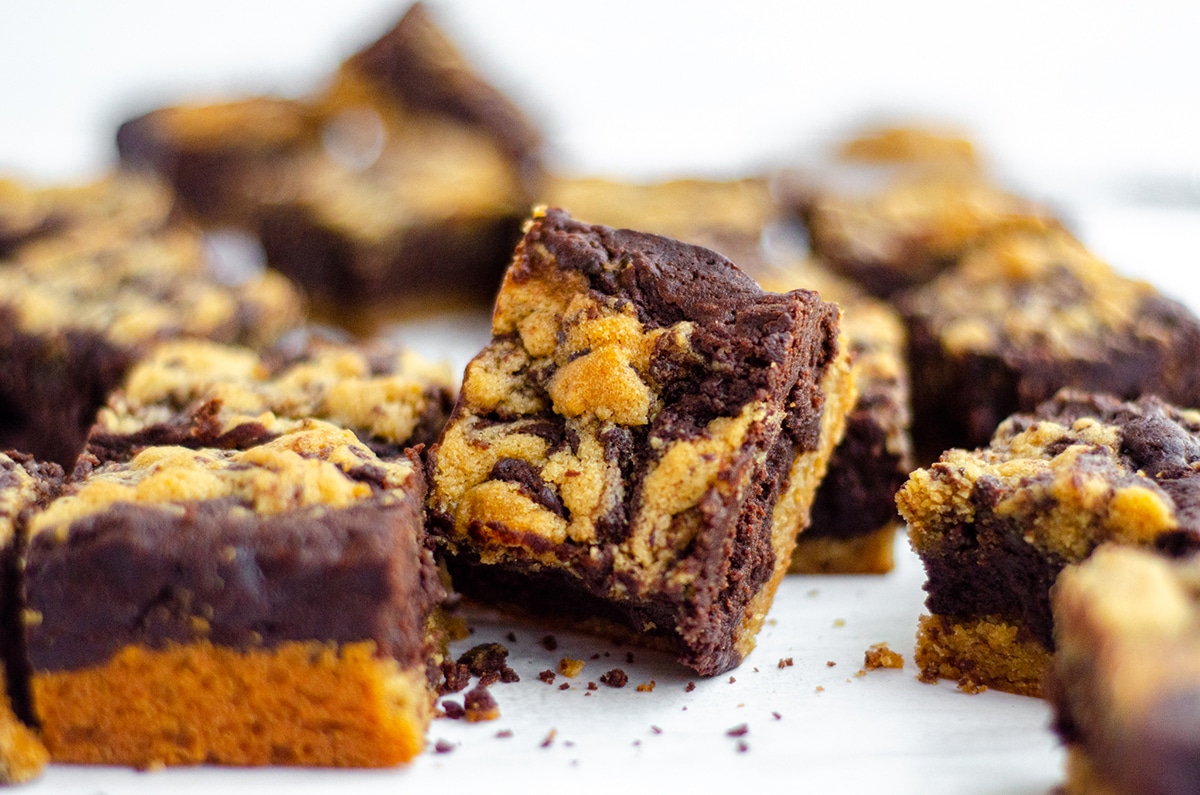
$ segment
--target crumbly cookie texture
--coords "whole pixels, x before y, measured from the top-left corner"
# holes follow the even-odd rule
[[[99,413],[88,439],[88,451],[105,461],[128,457],[141,446],[170,444],[191,447],[243,448],[297,428],[313,417],[353,431],[379,455],[392,458],[405,448],[436,441],[453,401],[453,380],[447,366],[432,364],[409,350],[384,343],[342,343],[312,337],[296,351],[276,349],[263,355],[247,348],[196,340],[173,341],[159,346],[132,368],[122,388],[116,391]]]
[[[1055,712],[1054,728],[1068,747],[1066,791],[1072,795],[1182,795],[1200,789],[1198,722],[1200,697],[1200,557],[1174,561],[1160,555],[1125,547],[1109,546],[1099,549],[1087,562],[1065,569],[1054,588],[1053,602],[1058,650],[1048,680],[1048,698]]]
[[[719,254],[662,237],[575,222],[562,210],[537,210],[496,300],[492,342],[466,369],[460,400],[432,457],[429,513],[458,588],[466,593],[605,627],[674,649],[684,663],[705,674],[733,667],[747,653],[790,557],[796,534],[807,522],[811,499],[854,396],[846,355],[837,344],[838,309],[805,290],[781,295],[765,293]]]
[[[965,256],[959,266],[929,285],[898,299],[909,326],[913,384],[914,436],[929,458],[948,448],[983,446],[1001,419],[1017,411],[1029,411],[1063,387],[1103,391],[1127,398],[1153,392],[1180,406],[1200,406],[1200,372],[1193,352],[1200,348],[1200,321],[1181,304],[1165,297],[1149,284],[1120,276],[1067,233],[1018,231],[997,235]]]
[[[930,468],[916,470],[897,496],[898,508],[910,527],[910,542],[925,565],[928,616],[922,619],[916,658],[926,679],[958,678],[965,687],[984,686],[1038,696],[1054,644],[1050,591],[1063,566],[1085,559],[1103,542],[1176,551],[1200,547],[1200,411],[1177,409],[1152,396],[1126,403],[1110,396],[1064,391],[1033,413],[1014,415],[999,426],[989,447],[973,451],[949,450]]]
[[[955,264],[973,245],[1002,230],[1028,228],[1041,230],[1058,226],[1047,209],[1000,189],[974,168],[948,167],[944,160],[870,174],[870,179],[845,179],[850,183],[863,182],[869,187],[847,187],[813,187],[797,189],[792,203],[808,231],[811,250],[834,270],[856,282],[873,295],[889,298],[901,290],[924,284]]]
[[[909,394],[905,328],[895,310],[824,267],[819,261],[791,256],[775,256],[756,276],[765,289],[781,291],[803,287],[816,290],[824,299],[837,302],[843,309],[842,329],[843,343],[850,351],[858,398],[848,417],[845,436],[832,455],[825,478],[814,499],[811,526],[800,535],[790,569],[797,573],[882,573],[892,570],[895,533],[900,523],[894,496],[912,470]]]
[[[148,191],[137,177],[115,175],[93,186],[41,190],[48,217],[62,219],[52,230],[28,239],[13,249],[3,264],[4,278],[0,283],[0,322],[8,330],[0,342],[0,399],[7,408],[0,422],[0,446],[22,450],[69,467],[82,447],[83,438],[96,410],[136,358],[155,342],[180,337],[208,338],[260,347],[300,321],[304,304],[295,289],[278,274],[253,274],[235,283],[222,283],[195,229],[165,223],[168,200],[161,191]]]
[[[150,767],[179,764],[381,766],[405,762],[422,749],[445,643],[437,612],[445,593],[423,529],[424,472],[415,458],[380,459],[350,431],[310,419],[299,428],[242,451],[149,446],[127,461],[105,462],[84,455],[60,496],[28,518],[22,620],[33,712],[53,761]]]
[[[14,453],[0,453],[0,650],[2,654],[0,674],[0,784],[22,783],[38,777],[48,760],[48,754],[36,732],[26,677],[27,669],[21,636],[20,569],[25,550],[24,522],[29,513],[44,505],[61,486],[62,472],[58,466],[41,464],[29,457]]]

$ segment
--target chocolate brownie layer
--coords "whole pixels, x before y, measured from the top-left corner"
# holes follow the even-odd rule
[[[1098,550],[1087,562],[1064,571],[1054,589],[1055,634],[1059,648],[1048,681],[1048,698],[1055,712],[1055,729],[1068,747],[1066,791],[1072,795],[1184,795],[1200,788],[1200,558],[1177,562],[1129,548],[1108,547]]]
[[[665,238],[576,222],[559,209],[535,212],[497,299],[492,342],[467,368],[460,400],[432,457],[431,520],[464,593],[495,594],[494,582],[525,582],[507,598],[540,613],[572,612],[615,623],[641,639],[655,638],[675,651],[684,663],[707,675],[735,666],[750,648],[786,564],[852,397],[845,354],[837,346],[837,308],[805,290],[779,295],[764,292],[718,253]]]
[[[33,730],[36,726],[30,700],[28,679],[29,669],[25,655],[22,622],[23,605],[21,583],[21,568],[25,553],[24,523],[30,512],[44,506],[61,485],[63,471],[55,465],[38,464],[30,457],[13,452],[0,454],[0,649],[3,653],[3,677],[0,681],[0,783],[17,783],[29,780],[39,775],[49,756]]]
[[[914,412],[914,436],[927,459],[950,447],[974,447],[986,444],[997,424],[1012,412],[1029,411],[1063,387],[1103,391],[1127,398],[1153,393],[1182,406],[1200,406],[1200,366],[1194,352],[1200,349],[1200,322],[1184,306],[1164,296],[1150,285],[1119,276],[1063,231],[999,234],[964,258],[960,266],[924,288],[902,297],[899,302],[909,326]]]
[[[23,246],[3,265],[4,279],[0,281],[0,438],[34,455],[70,466],[78,452],[96,411],[133,362],[152,342],[179,337],[200,337],[262,346],[300,319],[301,302],[293,287],[277,275],[262,275],[234,285],[217,281],[196,231],[176,226],[148,228],[122,215],[140,218],[147,214],[137,206],[127,208],[122,179],[112,179],[112,192],[98,188],[94,191],[112,205],[101,220],[80,221]]]
[[[896,498],[901,513],[910,525],[910,540],[926,568],[929,616],[923,618],[917,657],[925,678],[954,678],[968,684],[1038,695],[1054,643],[1049,591],[1065,565],[1083,560],[1103,541],[1177,552],[1200,547],[1200,412],[1177,409],[1151,396],[1130,404],[1108,396],[1063,392],[1031,414],[1013,415],[998,428],[989,447],[977,451],[950,450],[928,469],[917,470]]]
[[[452,379],[447,367],[430,364],[414,353],[380,341],[369,343],[339,343],[311,336],[296,349],[275,348],[262,356],[247,348],[195,340],[163,343],[132,368],[123,385],[100,411],[88,437],[87,450],[101,460],[127,460],[142,447],[156,445],[241,449],[299,427],[309,418],[319,418],[353,431],[380,456],[391,459],[409,447],[437,440],[453,402]]]
[[[30,541],[25,568],[26,637],[35,708],[47,744],[55,760],[143,765],[185,763],[359,765],[394,764],[418,751],[431,706],[430,676],[439,658],[431,619],[444,594],[423,530],[424,479],[420,467],[408,460],[380,461],[349,432],[314,420],[298,430],[242,452],[152,446],[123,463],[101,463],[85,455],[61,496],[29,520]],[[131,698],[135,688],[154,696]]]
[[[817,290],[825,299],[838,302],[843,308],[842,331],[844,344],[850,349],[858,399],[847,417],[845,437],[832,454],[826,476],[815,496],[811,525],[799,538],[790,570],[800,573],[881,573],[892,570],[895,532],[899,524],[894,497],[912,469],[908,378],[904,326],[895,310],[830,272],[818,261],[783,255],[770,257],[770,265],[757,274],[760,284],[773,291],[804,287]]]

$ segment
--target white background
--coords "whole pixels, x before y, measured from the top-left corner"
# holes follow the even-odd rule
[[[860,121],[901,114],[965,125],[991,156],[1003,177],[1029,195],[1058,201],[1088,244],[1123,271],[1151,280],[1200,311],[1200,5],[1181,2],[848,2],[562,2],[446,0],[430,4],[437,18],[480,68],[529,110],[546,132],[557,169],[631,177],[689,174],[732,176],[808,156]],[[690,676],[659,656],[635,650],[635,664],[605,641],[559,633],[560,649],[550,654],[535,642],[542,629],[476,615],[474,642],[516,633],[513,662],[523,682],[495,687],[503,718],[488,725],[435,721],[429,736],[456,744],[449,755],[425,754],[407,770],[381,772],[185,770],[151,774],[55,766],[29,793],[249,792],[283,787],[295,792],[387,792],[486,787],[491,793],[620,788],[629,791],[747,791],[765,785],[810,793],[867,792],[1027,795],[1045,793],[1060,781],[1062,757],[1041,701],[991,692],[976,696],[916,682],[910,651],[922,598],[920,566],[900,541],[898,570],[887,577],[788,578],[755,653],[739,670],[683,691]],[[303,93],[397,19],[405,4],[378,0],[267,2],[220,0],[198,2],[0,0],[0,171],[38,180],[75,180],[97,175],[113,160],[112,134],[120,119],[163,103],[260,92]],[[463,329],[448,319],[411,328],[412,341],[422,352],[462,362],[484,339],[479,318]],[[905,655],[908,668],[856,677],[866,647],[883,640]],[[535,675],[565,655],[589,660],[583,676],[567,692],[541,683]],[[583,694],[610,661],[630,673],[630,687]],[[745,754],[725,731],[743,722],[749,727]],[[652,679],[655,692],[638,694],[631,685]],[[551,748],[538,747],[552,728],[558,732]]]

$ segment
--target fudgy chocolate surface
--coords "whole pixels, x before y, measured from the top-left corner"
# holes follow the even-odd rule
[[[1087,562],[1065,570],[1054,590],[1055,631],[1059,649],[1048,679],[1048,698],[1055,713],[1054,728],[1068,747],[1066,791],[1074,795],[1183,795],[1200,789],[1200,564],[1198,557],[1175,562],[1137,550],[1113,547],[1099,549]]]
[[[909,522],[911,543],[927,569],[927,609],[948,628],[978,622],[1015,628],[1015,640],[1051,651],[1054,646],[1049,590],[1065,565],[1083,560],[1103,541],[1180,553],[1200,545],[1200,413],[1175,408],[1154,397],[1126,403],[1109,396],[1064,391],[1031,414],[1014,415],[999,426],[989,447],[974,451],[950,450],[929,468],[917,470],[897,496],[900,513]],[[1003,689],[1040,688],[1040,683],[982,682]],[[935,671],[940,661],[927,658],[922,664]]]
[[[925,287],[898,300],[909,326],[914,412],[914,436],[927,458],[951,447],[984,446],[999,422],[1011,413],[1030,411],[1063,387],[1102,391],[1127,399],[1154,393],[1180,406],[1200,406],[1200,368],[1194,352],[1200,349],[1200,322],[1181,304],[1166,297],[1148,284],[1119,276],[1066,233],[1017,231],[996,236],[966,257],[959,267]]]
[[[818,477],[849,398],[849,384],[832,387],[845,374],[837,343],[837,308],[807,291],[770,295],[715,252],[657,236],[576,222],[559,209],[535,213],[497,299],[492,343],[468,366],[459,403],[433,456],[430,515],[460,590],[490,595],[522,582],[505,600],[539,611],[607,619],[642,637],[661,635],[686,663],[707,674],[731,667],[748,649],[739,633],[754,601],[782,570],[775,542],[787,536],[786,551],[808,512],[792,465],[821,449],[820,461],[805,459]]]
[[[847,417],[845,437],[833,452],[825,478],[817,492],[812,509],[812,522],[801,537],[793,564],[796,571],[886,571],[892,567],[890,539],[899,520],[894,496],[912,469],[909,396],[910,390],[906,357],[906,337],[903,322],[894,309],[832,273],[820,261],[789,256],[773,256],[756,276],[766,289],[781,290],[802,287],[816,290],[827,300],[835,301],[844,308],[841,326],[844,343],[851,352],[858,398]],[[879,534],[878,541],[859,551],[850,542]]]
[[[124,646],[163,649],[167,644],[201,641],[236,649],[272,648],[288,641],[374,642],[376,655],[410,665],[421,663],[430,652],[426,621],[444,594],[423,532],[424,477],[420,466],[408,460],[380,461],[349,432],[313,420],[303,428],[246,451],[193,450],[175,447],[146,448],[129,462],[101,463],[85,455],[61,496],[29,521],[30,539],[25,570],[25,602],[32,619],[25,627],[29,658],[35,671],[74,670],[103,663]]]
[[[0,283],[0,439],[35,455],[70,467],[97,409],[137,357],[153,342],[177,337],[200,337],[262,346],[300,319],[301,299],[290,284],[276,274],[259,275],[234,285],[218,281],[195,230],[167,224],[151,210],[162,207],[127,185],[125,178],[116,177],[85,190],[47,190],[44,201],[73,212],[79,202],[89,207],[57,233],[24,244],[1,266],[4,276]]]
[[[163,343],[132,368],[124,383],[101,409],[88,437],[87,451],[102,461],[129,460],[141,447],[161,445],[244,449],[301,426],[312,417],[352,430],[379,455],[390,459],[410,447],[436,441],[453,402],[452,379],[447,367],[431,364],[415,354],[380,340],[369,343],[336,342],[313,335],[305,335],[296,345],[279,345],[261,356],[250,349],[197,340]]]

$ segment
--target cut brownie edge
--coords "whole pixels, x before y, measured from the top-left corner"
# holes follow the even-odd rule
[[[997,618],[984,618],[959,621],[945,616],[925,615],[920,617],[915,659],[920,669],[919,679],[926,682],[934,682],[940,679],[956,680],[963,691],[972,692],[990,688],[1021,695],[1041,697],[1043,693],[1043,680],[1052,655],[1041,643],[1022,639],[1022,627]]]

